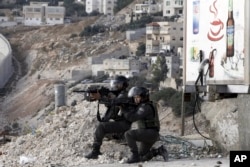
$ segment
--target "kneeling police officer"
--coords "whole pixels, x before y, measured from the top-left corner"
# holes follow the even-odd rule
[[[159,138],[159,134],[160,126],[157,108],[149,98],[149,90],[143,87],[132,87],[128,93],[128,97],[133,98],[135,103],[138,105],[136,111],[126,112],[123,114],[128,121],[133,122],[137,121],[138,125],[138,129],[132,129],[125,132],[125,138],[132,154],[130,158],[127,161],[127,163],[135,163],[141,161],[147,161],[151,159],[155,156],[160,155],[164,158],[165,161],[168,161],[168,153],[166,149],[162,146],[157,149],[151,148]],[[140,142],[140,147],[138,150],[137,142]]]

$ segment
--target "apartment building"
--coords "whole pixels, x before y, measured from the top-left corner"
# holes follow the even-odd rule
[[[161,55],[165,56],[166,60],[166,63],[169,69],[169,71],[167,75],[167,78],[177,78],[181,77],[180,66],[180,56],[178,56],[177,52],[180,47],[183,47],[183,23],[181,22],[152,22],[146,26],[146,56],[151,57],[152,63],[156,60],[157,56]]]
[[[178,47],[183,47],[183,23],[181,22],[152,22],[146,26],[146,56],[156,56],[162,51],[171,51],[176,52]]]
[[[32,26],[47,25],[48,25],[64,24],[65,8],[61,6],[48,6],[48,2],[31,2],[29,6],[23,6],[24,21],[24,25]]]
[[[148,14],[152,14],[162,11],[162,5],[160,4],[142,3],[144,4],[136,4],[134,8],[135,9],[134,12],[136,16],[140,16]]]
[[[5,5],[11,4],[15,4],[16,2],[16,0],[0,0],[0,4]]]
[[[182,17],[183,13],[183,8],[184,0],[163,0],[163,16],[166,17],[170,17],[174,15],[181,15]]]
[[[86,0],[76,0],[73,2],[80,4],[85,5]]]
[[[113,58],[109,59],[105,59],[103,62],[103,67],[106,75],[107,73],[109,76],[122,75],[127,76],[125,77],[130,77],[137,76],[139,74],[140,70],[140,61],[136,59],[132,58],[124,59],[116,59]]]
[[[116,4],[116,1],[118,0],[86,0],[86,12],[90,14],[92,12],[96,11],[103,14],[108,15],[114,15],[114,14],[113,10]]]
[[[139,20],[142,16],[154,14],[162,11],[162,4],[160,3],[156,4],[152,4],[154,3],[150,1],[145,1],[142,3],[135,4],[134,8],[131,8],[131,10],[132,12],[126,14],[126,23],[129,23],[131,20],[131,16],[133,13],[133,20],[136,21],[134,20]]]

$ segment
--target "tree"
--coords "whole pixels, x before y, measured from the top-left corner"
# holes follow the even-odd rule
[[[134,1],[132,0],[117,0],[116,3],[115,7],[114,8],[114,13],[116,13],[128,5]]]
[[[146,48],[145,43],[140,42],[137,48],[136,55],[137,56],[144,56],[145,54]]]
[[[166,59],[164,55],[159,55],[158,57],[157,55],[157,59],[156,61],[152,66],[152,72],[153,76],[152,80],[155,82],[159,83],[160,81],[164,81],[166,79],[167,75],[167,74],[169,70],[166,63]]]

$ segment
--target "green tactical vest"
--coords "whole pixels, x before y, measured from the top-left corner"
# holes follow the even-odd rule
[[[146,119],[140,120],[138,122],[138,127],[141,129],[148,129],[155,128],[159,130],[160,130],[160,124],[159,119],[158,112],[157,108],[156,103],[154,103],[150,101],[151,102],[146,103],[146,105],[150,105],[152,108],[154,112],[154,118],[150,119]]]

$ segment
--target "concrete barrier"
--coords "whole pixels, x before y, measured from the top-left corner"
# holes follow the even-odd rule
[[[0,35],[0,88],[3,88],[5,85],[9,80],[12,75],[14,70],[12,62],[12,50],[10,45],[7,39],[1,34]]]

